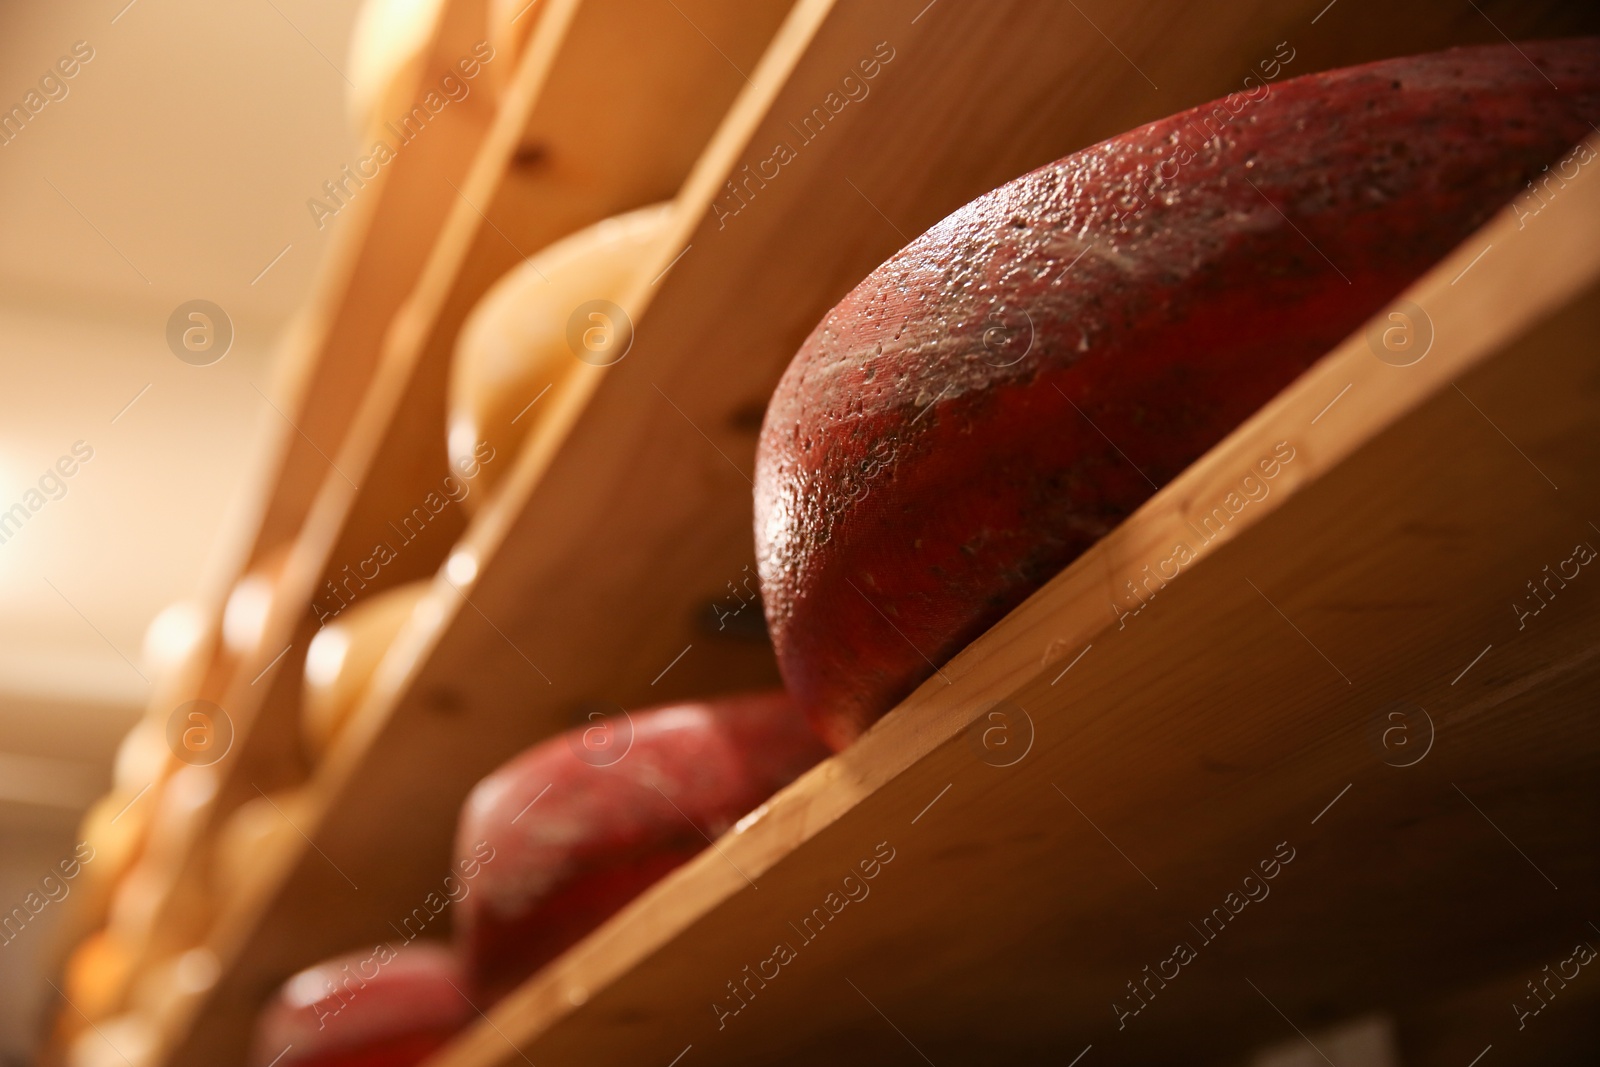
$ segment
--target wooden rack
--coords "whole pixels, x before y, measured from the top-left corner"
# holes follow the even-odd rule
[[[1432,351],[1409,368],[1379,362],[1365,335],[1353,337],[923,686],[848,751],[819,766],[500,1005],[436,1066],[665,1062],[692,1045],[695,1064],[907,1061],[906,1038],[956,1059],[1123,1044],[1118,1060],[1171,1062],[1201,1047],[1236,1055],[1287,1031],[1250,980],[1292,1019],[1335,1023],[1376,1007],[1416,1009],[1515,967],[1529,942],[1569,953],[1600,877],[1591,842],[1600,821],[1600,731],[1590,710],[1600,686],[1600,587],[1563,589],[1545,625],[1520,629],[1510,608],[1542,565],[1600,538],[1583,505],[1600,487],[1600,386],[1592,341],[1600,322],[1600,179],[1561,206],[1557,226],[1522,233],[1510,211],[1460,249],[1395,307],[1433,323]],[[1112,1002],[1139,1007],[1123,984],[1172,954],[1175,940],[1199,950],[1183,997],[1157,998],[1119,1033]],[[1208,943],[1192,927],[1284,842],[1293,855],[1263,899]],[[1134,616],[1117,617],[1118,589],[1183,542],[1199,557]],[[1247,504],[1211,542],[1204,523],[1261,459],[1288,455],[1266,498]],[[896,858],[820,932],[801,926],[855,868],[887,849]],[[796,951],[770,983],[742,984],[779,942]],[[1501,1005],[1476,1048],[1508,1036],[1515,1018]]]
[[[1506,606],[1526,581],[1597,531],[1600,402],[1590,340],[1600,322],[1600,180],[1586,175],[1525,230],[1503,215],[1408,293],[1436,331],[1426,359],[1398,369],[1352,337],[846,751],[824,763],[522,987],[434,1061],[440,1067],[500,1064],[874,1062],[936,1049],[939,1063],[1110,1048],[1124,1062],[1219,1058],[1372,1008],[1405,1009],[1429,1054],[1454,1055],[1460,1037],[1427,1021],[1534,961],[1505,945],[1569,947],[1600,879],[1593,856],[1600,736],[1587,710],[1600,686],[1600,585],[1580,582],[1523,632]],[[770,647],[705,628],[706,607],[752,562],[750,484],[759,413],[788,360],[819,317],[875,265],[952,209],[1015,175],[1122,130],[1227,92],[1282,40],[1295,50],[1286,75],[1500,37],[1487,18],[1439,1],[1399,10],[1375,2],[1061,5],[1013,0],[548,0],[498,108],[484,86],[447,134],[402,157],[340,241],[295,358],[295,404],[239,556],[241,570],[287,542],[290,562],[258,657],[213,671],[205,686],[238,730],[209,831],[247,798],[306,781],[313,815],[205,925],[222,977],[162,1033],[160,1062],[185,1067],[241,1060],[257,1007],[288,974],[325,956],[383,939],[444,876],[459,802],[483,774],[603,700],[629,707],[776,683]],[[495,496],[472,518],[448,508],[369,590],[435,574],[431,606],[401,635],[350,726],[315,768],[298,747],[298,701],[314,596],[445,475],[444,386],[457,330],[492,282],[548,242],[619,211],[676,197],[675,239],[625,302],[636,331],[626,359],[558,390]],[[1135,618],[1108,610],[1108,589],[1160,558],[1281,441],[1295,451],[1266,499],[1253,503]],[[1120,1030],[1111,1004],[1134,1005],[1128,989],[1282,841],[1296,857],[1238,921]],[[880,847],[895,857],[813,945],[793,927]],[[1382,735],[1393,703],[1424,707],[1432,749],[1414,766],[1386,766]],[[1554,4],[1483,7],[1513,38],[1574,32],[1594,19]],[[451,0],[431,52],[441,70],[483,35],[482,0]],[[778,941],[799,951],[742,1009],[730,990]],[[819,131],[795,127],[866,60],[878,70]],[[176,892],[147,959],[187,946]],[[780,140],[798,149],[775,179],[747,180]],[[180,877],[201,885],[210,861],[203,834]],[[469,582],[440,572],[452,552],[472,561]]]

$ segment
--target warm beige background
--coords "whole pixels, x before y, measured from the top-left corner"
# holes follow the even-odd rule
[[[135,669],[144,626],[163,605],[198,589],[266,422],[279,418],[261,394],[273,395],[272,356],[288,320],[305,297],[332,230],[317,231],[304,202],[354,153],[345,115],[343,74],[356,0],[6,0],[0,3],[0,109],[9,110],[77,40],[95,49],[61,101],[48,104],[0,156],[0,510],[7,508],[76,440],[93,446],[94,458],[0,550],[0,910],[10,910],[70,846],[80,810],[107,784],[113,749],[143,703],[146,687]],[[0,953],[0,1061],[28,1062],[43,981],[39,959],[52,949],[48,910]],[[220,363],[199,369],[177,361],[164,344],[165,319],[177,304],[199,296],[223,306],[236,324],[235,346]]]

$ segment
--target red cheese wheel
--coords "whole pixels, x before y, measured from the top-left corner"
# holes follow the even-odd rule
[[[873,272],[817,325],[782,378],[765,417],[757,463],[755,535],[769,627],[788,688],[830,745],[839,749],[1082,552],[1377,311],[1585,136],[1600,108],[1600,39],[1451,50],[1266,84],[1134,130],[1038,169],[960,208]]]
[[[287,980],[258,1017],[251,1061],[257,1067],[277,1062],[278,1067],[409,1067],[423,1061],[477,1014],[465,995],[466,982],[455,955],[444,946],[418,941],[397,947],[385,944],[331,959],[300,972]]]
[[[494,999],[564,950],[657,879],[690,857],[827,753],[784,693],[767,693],[667,706],[596,721],[533,747],[486,778],[473,790],[462,811],[456,846],[458,864],[470,888],[456,916],[458,938],[479,988]]]

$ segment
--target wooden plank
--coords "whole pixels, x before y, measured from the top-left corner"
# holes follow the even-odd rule
[[[449,183],[459,185],[493,119],[496,105],[485,75],[466,83],[469,95],[451,103],[404,144],[396,134],[383,135],[397,150],[394,158],[360,189],[351,184],[329,238],[333,243],[318,273],[311,300],[286,340],[272,395],[283,417],[272,425],[259,476],[258,509],[241,524],[247,532],[241,558],[225,577],[230,583],[243,569],[296,536],[340,448],[379,361],[384,336],[401,303],[416,283],[450,208]],[[427,62],[416,71],[414,98],[419,99],[457,65],[485,35],[484,4],[470,0],[453,0],[444,7]],[[362,143],[361,158],[369,157],[372,144]]]
[[[1095,1050],[1120,1062],[1236,1062],[1241,1053],[1378,1008],[1428,1024],[1439,1003],[1517,970],[1533,978],[1592,936],[1582,904],[1600,890],[1600,802],[1591,786],[1600,767],[1600,583],[1588,579],[1573,544],[1600,545],[1600,393],[1592,340],[1600,323],[1600,178],[1584,173],[1524,229],[1508,209],[1395,305],[1432,326],[1432,350],[1410,367],[1380,362],[1367,330],[1350,339],[942,671],[849,750],[814,770],[500,1004],[432,1067],[613,1062],[728,1064],[1033,1058]],[[1197,555],[1137,613],[1118,617],[1122,586],[1184,543]],[[1286,442],[1294,458],[1208,542],[1199,524]],[[1517,1015],[1462,1019],[1478,1046],[1515,1042]],[[843,877],[892,851],[871,881]],[[1530,587],[1563,567],[1540,601]]]
[[[419,276],[450,205],[440,191],[461,180],[496,112],[487,80],[473,80],[467,94],[421,124],[382,135],[396,153],[371,179],[344,179],[340,203],[321,190],[319,197],[338,208],[327,256],[319,267],[310,302],[285,337],[269,399],[281,418],[268,424],[267,438],[253,470],[247,507],[220,537],[229,550],[220,557],[199,599],[218,622],[235,581],[295,537],[322,485],[371,380],[389,323]],[[195,944],[213,915],[193,906],[208,857],[187,856],[134,961],[133,974]],[[461,74],[455,67],[485,35],[484,6],[475,0],[452,0],[443,7],[425,62],[413,72],[411,99],[418,101],[448,73]],[[206,700],[234,710],[240,723],[249,719],[249,701],[235,699],[239,689],[248,693],[266,660],[237,660],[219,645],[197,689],[178,698]],[[362,146],[362,158],[371,156],[371,143]]]
[[[303,777],[296,714],[301,656],[319,621],[310,599],[328,600],[326,584],[371,555],[375,542],[394,539],[391,523],[407,514],[450,473],[444,452],[444,393],[456,332],[482,293],[525,255],[600,218],[671,196],[741,81],[738,65],[759,52],[776,21],[779,3],[737,6],[717,0],[663,8],[643,0],[591,0],[550,4],[541,18],[551,31],[535,39],[491,138],[453,199],[452,216],[418,287],[391,328],[382,369],[310,517],[291,566],[299,580],[278,621],[290,653],[273,675],[250,754],[255,781],[286,783]],[[446,510],[363,590],[363,596],[433,572],[466,524],[458,506]],[[626,74],[596,68],[591,57],[607,49],[629,60],[619,64]],[[517,145],[541,145],[537,162],[513,167]],[[701,33],[715,34],[719,45],[710,46]]]

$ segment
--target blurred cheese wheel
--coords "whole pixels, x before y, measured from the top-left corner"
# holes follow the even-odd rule
[[[349,116],[354,127],[361,136],[375,136],[387,121],[396,121],[410,109],[421,68],[443,4],[441,0],[365,0],[359,10],[353,31],[348,64],[351,85],[347,97]]]
[[[145,858],[135,865],[117,888],[107,920],[107,933],[126,951],[136,967],[142,970],[144,961],[192,948],[203,939],[214,915],[216,900],[207,890],[203,869],[186,872],[175,866],[163,866]]]
[[[265,554],[257,565],[239,579],[230,594],[224,609],[222,628],[224,645],[236,657],[245,658],[257,651],[265,633],[277,588],[289,556],[289,549],[286,545]]]
[[[648,886],[692,856],[827,753],[794,705],[782,691],[671,705],[593,722],[538,744],[478,783],[463,806],[456,841],[457,869],[467,892],[457,905],[456,931],[477,988],[494,1000],[590,931]]]
[[[93,934],[79,943],[68,958],[63,974],[63,992],[70,1003],[90,1021],[102,1019],[114,1011],[120,1002],[129,977],[131,960],[125,946],[102,930]]]
[[[144,672],[152,685],[150,707],[157,711],[169,710],[198,692],[214,651],[215,637],[213,621],[199,604],[189,601],[178,601],[159,612],[148,625],[144,636],[141,656]]]
[[[142,862],[149,861],[169,866],[182,858],[203,822],[215,799],[218,785],[218,774],[212,767],[186,766],[173,773],[162,786],[152,817],[152,823]]]
[[[503,93],[513,79],[532,29],[542,12],[543,0],[488,0],[488,39],[494,49],[497,62],[490,65],[491,83],[497,92]]]
[[[413,941],[399,946],[379,945],[320,963],[289,978],[258,1017],[250,1063],[259,1067],[405,1067],[422,1062],[477,1014],[459,990],[466,984],[454,955],[441,945]]]
[[[204,947],[195,947],[165,960],[152,967],[139,978],[131,995],[131,1009],[162,1029],[213,987],[220,975],[220,964],[214,952]]]
[[[452,467],[481,491],[467,496],[463,504],[474,508],[486,490],[505,476],[537,415],[526,410],[546,388],[559,383],[581,363],[569,343],[569,322],[582,313],[582,306],[592,301],[617,302],[653,259],[670,232],[671,203],[663,203],[608,219],[552,244],[501,278],[480,301],[462,328],[453,361],[448,399],[448,448]]]
[[[166,740],[166,721],[171,711],[152,708],[151,712],[134,726],[119,745],[113,766],[113,790],[118,793],[126,793],[130,798],[154,783],[163,781],[176,762]],[[147,793],[136,806],[144,807],[143,801],[149,798]]]
[[[322,628],[312,640],[307,650],[302,707],[302,732],[310,752],[320,757],[353,711],[394,639],[432,587],[431,581],[423,580],[402,585],[357,603]]]
[[[170,873],[159,867],[142,862],[135,864],[118,884],[113,895],[107,922],[107,933],[132,954],[142,950],[161,904],[174,881]]]
[[[113,906],[115,895],[144,850],[164,789],[164,783],[174,767],[180,766],[167,746],[164,717],[153,711],[135,725],[120,743],[114,762],[112,790],[89,809],[80,826],[80,840],[93,849],[93,861],[84,865],[78,889],[83,898],[78,909],[88,922],[99,922]]]
[[[78,851],[89,857],[89,861],[81,864],[74,891],[79,898],[74,910],[96,922],[102,918],[116,882],[134,861],[143,842],[150,808],[141,797],[136,804],[132,794],[114,791],[93,804],[80,824],[78,840],[82,843]]]
[[[66,1067],[144,1067],[154,1062],[157,1049],[157,1032],[149,1020],[138,1013],[127,1013],[104,1021],[82,1032],[69,1048],[66,1059]]]
[[[230,900],[252,879],[253,873],[261,869],[289,843],[301,840],[300,833],[307,829],[310,804],[306,790],[296,789],[265,796],[257,796],[241,804],[229,817],[218,834],[212,859],[212,889],[219,900]]]
[[[115,890],[108,919],[108,931],[137,953],[151,935],[153,924],[165,901],[176,891],[182,894],[183,923],[187,926],[203,926],[206,901],[192,881],[180,883],[179,876],[182,861],[202,826],[216,796],[217,775],[210,767],[185,767],[176,772],[162,785],[152,816],[151,826],[142,855]]]

